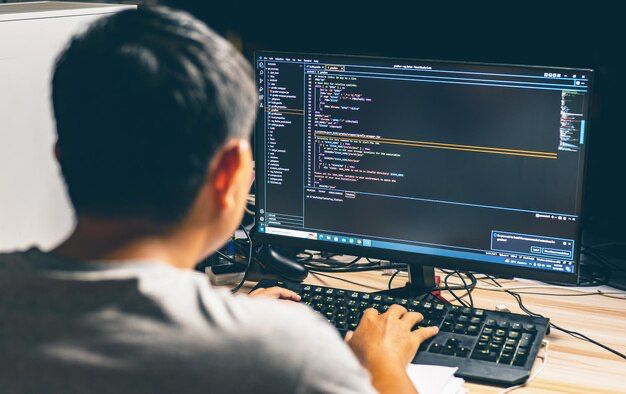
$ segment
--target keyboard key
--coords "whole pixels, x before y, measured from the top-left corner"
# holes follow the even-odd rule
[[[513,354],[515,350],[515,346],[509,345],[505,345],[503,348],[503,353],[510,353],[512,356],[512,352]]]
[[[456,338],[449,338],[446,343],[447,347],[448,346],[458,347],[460,344],[460,340]]]
[[[478,350],[485,350],[489,347],[488,342],[482,341],[480,341],[476,344],[475,349]]]
[[[517,353],[516,353],[513,361],[513,365],[519,366],[524,365],[528,357],[528,351],[525,349],[518,349]]]
[[[454,327],[454,332],[456,333],[465,334],[466,330],[466,326],[463,324],[456,324]]]
[[[516,339],[508,338],[507,340],[506,338],[505,345],[513,346],[517,345],[517,341]]]
[[[510,365],[513,357],[512,356],[511,354],[505,354],[503,353],[498,360],[498,363],[501,364],[505,364]]]
[[[496,329],[495,336],[500,337],[502,337],[506,335],[506,331],[501,329],[498,329],[497,331]]]
[[[451,322],[445,321],[442,325],[440,329],[441,331],[446,332],[452,332],[453,328],[453,326]]]
[[[480,324],[481,320],[479,317],[473,317],[470,319],[470,323],[475,324]]]
[[[428,351],[432,353],[441,353],[442,347],[442,345],[438,343],[433,343],[430,347]]]
[[[535,326],[532,324],[525,324],[523,327],[524,332],[527,333],[534,333],[537,331]]]
[[[527,357],[527,355],[521,356],[519,354],[519,350],[518,353],[513,360],[513,365],[518,366],[522,366],[526,363]]]
[[[506,321],[502,321],[498,323],[499,328],[500,328],[504,330],[508,330],[510,327],[510,323]]]
[[[472,358],[480,360],[489,361],[496,361],[497,357],[497,356],[496,352],[487,350],[482,350],[480,351],[476,351],[472,354]]]
[[[458,357],[466,357],[469,355],[469,351],[470,349],[465,347],[461,347],[457,349],[455,355]]]
[[[493,331],[494,332],[492,328],[486,327],[485,329],[484,327],[483,334],[486,335],[493,335]]]
[[[474,336],[478,334],[479,330],[479,327],[476,325],[470,325],[467,330],[467,334],[470,335]]]
[[[485,324],[488,327],[492,328],[496,327],[496,321],[493,319],[488,319]]]
[[[509,338],[514,339],[518,339],[522,336],[521,335],[518,331],[510,331],[508,335]]]
[[[515,331],[521,331],[523,328],[522,324],[518,323],[514,323],[511,325],[511,329]]]
[[[441,352],[441,354],[450,355],[454,355],[456,350],[456,348],[452,346],[447,345],[445,346],[444,346]]]
[[[520,340],[519,347],[522,348],[529,348],[532,343],[532,336],[529,334],[523,334]]]

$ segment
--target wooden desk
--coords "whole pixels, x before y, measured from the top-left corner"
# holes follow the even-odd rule
[[[527,386],[513,392],[526,393],[579,393],[583,394],[600,393],[626,393],[626,361],[611,353],[597,346],[553,329],[547,338],[550,342],[547,365],[540,375]],[[626,299],[618,299],[600,295],[582,296],[554,296],[522,294],[524,305],[532,311],[550,318],[552,322],[564,328],[580,332],[622,353],[626,353]],[[310,274],[305,283],[362,291],[376,291],[386,289],[389,277],[379,272],[362,272],[364,273],[332,274],[334,278],[319,274]],[[513,313],[523,313],[514,298],[510,294],[480,289],[475,289],[472,293],[476,307],[495,310],[496,305],[505,304]],[[503,389],[499,387],[466,383],[470,393],[497,393]],[[555,294],[576,294],[571,290],[554,287],[549,289],[535,289],[515,290],[519,292],[537,292]],[[535,285],[535,282],[500,280],[503,286]],[[394,280],[394,288],[405,284],[406,278],[399,277]],[[490,284],[479,282],[479,287],[489,288]],[[533,372],[540,366],[541,360],[537,359]],[[452,296],[444,292],[445,299],[453,300]],[[603,290],[616,291],[605,287]]]

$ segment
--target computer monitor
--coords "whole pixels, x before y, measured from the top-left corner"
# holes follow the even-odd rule
[[[581,240],[581,206],[593,71],[589,69],[508,65],[295,53],[257,52],[254,57],[260,101],[255,133],[256,171],[256,214],[259,240],[263,243],[392,260],[407,264],[415,271],[430,272],[419,267],[437,267],[566,283],[577,283]]]

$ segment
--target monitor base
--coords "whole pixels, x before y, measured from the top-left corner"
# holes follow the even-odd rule
[[[376,292],[376,294],[381,294],[404,298],[413,298],[426,293],[429,293],[435,289],[437,285],[433,266],[417,265],[408,264],[408,269],[409,279],[405,286],[398,288]]]

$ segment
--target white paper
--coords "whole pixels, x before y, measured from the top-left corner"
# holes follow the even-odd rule
[[[407,371],[408,375],[420,394],[456,394],[467,392],[462,386],[465,380],[453,376],[458,368],[454,367],[446,367],[431,365],[408,364]]]

